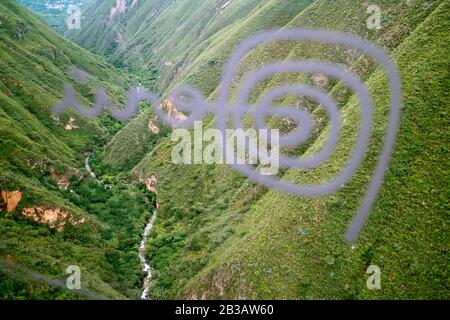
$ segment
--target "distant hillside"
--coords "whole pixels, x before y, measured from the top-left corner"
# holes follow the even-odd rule
[[[69,5],[76,5],[81,8],[86,1],[87,0],[16,0],[30,9],[37,13],[41,15],[42,17],[49,25],[58,30],[63,30],[65,26],[67,19],[68,13],[67,15]]]

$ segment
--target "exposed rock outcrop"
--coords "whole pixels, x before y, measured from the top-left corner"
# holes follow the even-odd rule
[[[316,74],[313,78],[313,82],[317,85],[323,87],[327,86],[329,81],[327,76],[326,76],[322,74]]]
[[[9,212],[10,212],[14,211],[17,207],[23,195],[23,192],[19,191],[11,191],[13,192],[4,191],[0,189],[0,211],[6,210],[4,211]]]
[[[41,206],[24,208],[21,213],[26,217],[31,219],[36,222],[45,224],[61,232],[64,231],[65,224],[69,223],[74,226],[82,224],[86,222],[86,218],[77,218],[68,211],[58,208],[53,208]],[[13,192],[5,191],[0,189],[0,211],[13,212],[17,207],[22,198],[24,193],[20,191],[11,191]]]
[[[111,21],[117,13],[125,13],[127,8],[126,7],[126,0],[116,0],[116,5],[112,8],[111,9],[109,16],[109,21]]]
[[[146,186],[148,190],[149,191],[154,193],[157,194],[157,179],[155,175],[151,175],[153,176],[147,178],[145,182]]]

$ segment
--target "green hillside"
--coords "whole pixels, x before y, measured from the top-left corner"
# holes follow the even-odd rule
[[[346,298],[356,299],[448,297],[445,247],[448,236],[446,229],[446,199],[443,182],[445,149],[444,125],[446,82],[442,67],[445,63],[445,13],[449,5],[438,1],[416,1],[406,6],[403,1],[382,2],[384,27],[377,32],[366,28],[367,14],[363,3],[316,1],[308,6],[309,2],[296,2],[297,10],[289,10],[293,4],[285,1],[287,16],[282,15],[283,5],[274,0],[265,3],[216,33],[203,33],[197,42],[191,42],[192,61],[187,56],[173,79],[166,84],[164,71],[160,71],[163,91],[180,82],[192,84],[213,97],[223,65],[235,45],[248,34],[274,26],[321,28],[355,33],[368,38],[391,52],[399,66],[404,84],[404,109],[400,136],[393,163],[378,201],[359,241],[354,249],[343,240],[343,235],[362,197],[380,149],[386,122],[387,92],[383,74],[366,57],[339,48],[313,43],[280,43],[264,46],[246,58],[241,70],[243,74],[263,63],[280,59],[316,58],[348,65],[366,82],[377,103],[377,129],[373,137],[369,154],[359,172],[342,191],[335,195],[311,200],[266,190],[250,182],[226,166],[187,166],[173,165],[170,158],[173,145],[167,140],[163,141],[133,169],[132,177],[156,173],[158,180],[159,217],[149,243],[149,256],[156,271],[152,295],[157,298]],[[342,142],[332,159],[319,169],[307,173],[291,170],[285,173],[285,180],[311,183],[329,178],[339,171],[353,141],[358,118],[356,102],[341,83],[331,82],[325,86],[337,100],[348,122]],[[313,82],[313,76],[287,74],[274,77],[254,92],[255,100],[269,88],[282,83]],[[366,269],[371,263],[382,267],[385,287],[382,291],[370,291],[365,287]],[[320,148],[326,135],[326,127],[322,127],[305,148],[293,152],[313,153]],[[151,50],[169,45],[176,32],[141,53],[152,55]],[[175,51],[166,49],[157,59],[161,62]],[[123,136],[112,143],[123,144],[132,137]],[[421,131],[420,126],[433,126],[433,133]],[[320,108],[314,112],[317,119],[324,120]],[[121,157],[108,152],[106,158],[113,159]],[[431,100],[437,109],[428,113]],[[433,90],[420,86],[428,81]],[[243,5],[244,1],[234,1],[233,6]],[[420,61],[430,61],[425,69]],[[218,61],[210,68],[208,61]],[[219,24],[221,15],[213,20]],[[286,100],[295,104],[292,96]],[[430,167],[435,175],[430,177]],[[414,253],[419,247],[421,254]],[[285,19],[275,19],[279,15]]]
[[[93,101],[93,87],[103,86],[112,94],[110,98],[118,104],[123,102],[126,90],[133,83],[129,77],[92,54],[72,43],[63,39],[37,16],[14,1],[10,0],[0,3],[0,190],[5,193],[22,192],[21,200],[8,210],[3,195],[0,206],[0,298],[48,298],[69,298],[75,295],[32,281],[32,274],[20,270],[30,270],[50,279],[65,278],[68,265],[77,265],[81,268],[83,276],[82,286],[89,294],[113,298],[135,298],[139,296],[143,277],[136,252],[145,221],[152,209],[149,203],[152,195],[145,196],[138,187],[114,184],[107,190],[90,177],[84,170],[84,153],[93,150],[109,141],[124,125],[105,114],[100,119],[92,120],[78,117],[69,111],[57,118],[52,113],[52,107],[61,101],[64,82],[71,83],[79,94],[79,100],[88,105]],[[84,70],[91,75],[89,83],[83,84],[75,80],[71,73],[73,67]],[[24,212],[35,209],[39,219],[44,223],[38,223],[25,216]],[[57,221],[52,221],[52,214],[56,214]]]
[[[151,299],[449,299],[449,219],[447,109],[449,97],[449,2],[444,0],[376,1],[382,12],[380,31],[367,28],[367,1],[328,0],[190,0],[124,1],[120,10],[118,1],[89,0],[84,7],[81,30],[64,30],[62,34],[75,43],[62,39],[33,14],[9,0],[0,6],[0,55],[0,139],[3,151],[0,158],[0,189],[25,193],[14,212],[0,212],[0,257],[51,277],[63,275],[65,265],[78,264],[87,272],[88,291],[114,298],[137,297],[143,278],[136,252],[146,220],[157,201],[157,217],[147,242],[146,255],[153,270],[150,291]],[[363,80],[375,102],[374,125],[369,148],[361,166],[344,187],[333,195],[311,198],[290,195],[258,185],[225,165],[181,165],[172,163],[170,130],[157,119],[153,110],[144,104],[139,114],[125,125],[105,114],[97,119],[82,118],[69,111],[56,124],[50,107],[60,101],[64,81],[73,84],[85,105],[93,101],[92,88],[103,85],[117,104],[125,102],[125,91],[138,82],[165,98],[179,84],[195,85],[211,102],[215,100],[225,64],[238,44],[262,30],[304,28],[333,30],[362,37],[385,49],[399,69],[403,91],[401,122],[394,154],[376,202],[356,244],[345,242],[344,235],[365,194],[382,149],[387,129],[390,91],[385,71],[366,55],[351,48],[312,41],[283,41],[260,46],[244,57],[234,81],[230,103],[247,74],[269,62],[312,59],[344,65]],[[250,102],[256,103],[275,86],[304,83],[324,89],[336,101],[344,120],[339,143],[332,156],[321,167],[308,170],[282,169],[278,176],[285,181],[313,185],[330,180],[342,170],[352,151],[360,122],[359,100],[345,83],[314,73],[285,73],[272,76],[252,89]],[[311,137],[300,147],[283,150],[293,156],[312,155],[320,151],[330,134],[327,115],[318,103],[302,97],[286,96],[276,102],[306,108],[317,122]],[[70,211],[76,217],[86,217],[87,223],[68,225],[62,232],[23,218],[23,208],[45,205]],[[0,272],[0,297],[67,298],[72,296],[45,286],[28,289],[14,272]],[[54,177],[83,169],[84,153],[94,151],[95,158],[89,161],[97,174],[111,189],[103,188],[85,172],[83,180],[72,176],[69,190],[59,190]],[[381,290],[367,289],[367,268],[373,264],[381,269]],[[78,83],[69,72],[74,65],[92,75],[88,84]],[[293,130],[287,119],[272,117],[266,120],[270,127]],[[76,117],[77,130],[64,130],[71,117]],[[214,117],[206,117],[203,128],[215,127]],[[158,182],[149,188],[150,177]]]

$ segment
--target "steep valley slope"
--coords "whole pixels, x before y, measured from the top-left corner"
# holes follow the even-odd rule
[[[449,299],[448,264],[448,163],[449,35],[449,1],[375,1],[382,11],[381,30],[367,29],[367,1],[285,0],[235,0],[125,1],[125,7],[118,8],[118,1],[90,0],[84,8],[83,27],[79,30],[65,30],[64,35],[79,45],[97,54],[164,98],[180,83],[196,86],[210,102],[215,100],[225,64],[236,46],[247,37],[263,30],[283,28],[311,28],[345,32],[365,38],[386,50],[397,66],[401,77],[403,98],[400,129],[391,163],[378,198],[358,241],[352,244],[345,241],[343,236],[365,193],[382,148],[387,128],[390,92],[385,72],[369,58],[357,50],[310,41],[302,42],[285,41],[261,46],[246,55],[239,68],[230,99],[234,100],[245,75],[268,62],[313,59],[345,65],[363,80],[375,102],[375,120],[369,149],[362,164],[346,185],[336,194],[314,198],[298,197],[262,187],[224,165],[181,165],[172,163],[171,154],[174,144],[169,137],[170,129],[162,125],[151,108],[146,108],[126,125],[109,123],[103,128],[101,121],[114,121],[107,117],[92,121],[77,117],[80,127],[75,137],[52,123],[48,108],[32,115],[38,118],[36,126],[57,131],[68,155],[64,161],[75,168],[80,159],[73,158],[85,151],[95,133],[81,135],[86,121],[99,130],[113,130],[109,136],[91,146],[96,152],[94,166],[101,176],[123,190],[150,189],[157,193],[158,215],[148,241],[147,256],[154,271],[150,287],[151,297],[158,299]],[[345,84],[319,74],[285,73],[270,77],[253,89],[250,102],[255,103],[277,85],[304,83],[320,87],[336,100],[344,119],[343,129],[338,146],[329,160],[314,170],[284,169],[280,174],[285,181],[314,185],[331,179],[342,169],[352,150],[360,121],[358,99]],[[326,115],[316,102],[288,95],[280,103],[306,106],[317,122],[313,135],[303,146],[287,151],[295,156],[316,154],[330,134]],[[75,64],[95,75],[119,99],[127,87],[123,73],[83,51],[84,60]],[[79,203],[54,188],[49,191],[39,181],[19,172],[20,181],[30,189],[51,195],[56,203],[68,201],[76,207]],[[382,273],[382,290],[368,290],[366,269],[372,265],[378,266]],[[125,263],[105,254],[105,259],[114,266],[112,274],[120,274]],[[114,227],[108,228],[109,219],[97,217],[110,233],[105,243],[115,243]],[[271,126],[289,128],[285,120],[274,117],[267,120]],[[5,224],[13,228],[24,223],[21,219],[4,217]],[[130,218],[133,225],[142,227],[145,213]],[[50,157],[52,151],[60,157],[60,142],[52,150],[35,152]],[[74,63],[71,50],[70,61],[54,68],[56,73]],[[214,127],[215,120],[208,116],[203,123],[204,128]],[[8,191],[27,191],[21,184],[8,186]],[[100,199],[88,208],[95,211],[104,202]],[[8,171],[16,168],[16,161],[9,160]],[[61,75],[57,87],[60,91],[65,78]],[[153,195],[147,195],[144,204],[153,201]],[[102,77],[105,72],[114,72],[114,77]],[[90,91],[79,85],[80,93]],[[51,101],[61,98],[56,92]],[[6,185],[11,177],[0,181]],[[83,216],[85,206],[78,209]],[[27,224],[31,233],[35,227]]]

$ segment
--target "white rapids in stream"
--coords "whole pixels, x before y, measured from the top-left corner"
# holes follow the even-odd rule
[[[155,209],[146,226],[143,234],[139,249],[139,256],[144,274],[146,275],[144,281],[143,286],[143,290],[141,295],[141,299],[149,299],[150,282],[152,278],[152,269],[147,260],[145,255],[145,251],[147,239],[153,227],[156,216],[156,209]]]

